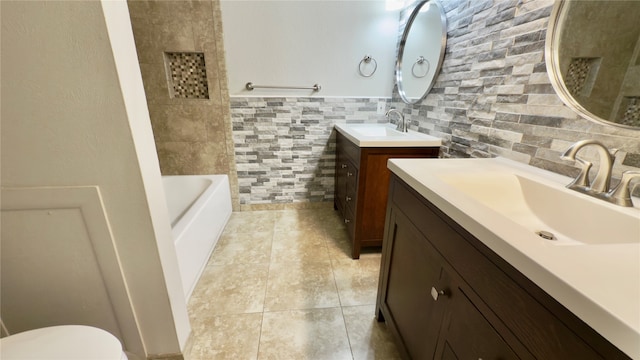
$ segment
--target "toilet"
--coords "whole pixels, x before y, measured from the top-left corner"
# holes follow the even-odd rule
[[[120,342],[115,336],[104,330],[90,326],[76,325],[64,325],[36,329],[23,332],[0,339],[0,359],[5,360],[21,359],[74,360],[128,360],[123,350]]]

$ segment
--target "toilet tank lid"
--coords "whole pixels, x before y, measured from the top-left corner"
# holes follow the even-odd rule
[[[113,360],[120,360],[123,352],[120,341],[112,334],[104,330],[90,326],[78,325],[64,325],[36,329],[23,332],[0,339],[0,358],[4,360],[19,359],[67,359],[71,360],[80,359]]]

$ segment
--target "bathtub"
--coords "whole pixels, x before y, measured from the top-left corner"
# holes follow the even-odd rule
[[[185,176],[163,176],[163,185],[165,192],[177,257],[185,298],[188,301],[195,286],[231,214],[232,210],[229,181],[227,175],[189,175]]]

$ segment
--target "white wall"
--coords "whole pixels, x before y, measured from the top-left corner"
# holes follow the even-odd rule
[[[106,24],[129,125],[133,140],[135,152],[153,228],[158,253],[162,267],[173,323],[167,326],[174,326],[177,333],[180,349],[184,350],[191,331],[176,254],[176,250],[170,227],[170,223],[150,118],[140,69],[126,0],[101,0]],[[146,335],[155,337],[163,329],[150,321]],[[172,351],[151,348],[147,353],[154,354],[172,353]],[[145,314],[151,320],[154,316],[154,311],[163,309],[149,309]],[[143,298],[137,307],[144,307],[147,300]]]
[[[391,97],[393,83],[399,14],[399,10],[387,11],[383,0],[299,0],[295,1],[265,0],[259,1],[221,0],[226,61],[231,96],[272,96],[367,97]],[[250,82],[262,85],[279,85],[310,86],[316,83],[322,85],[322,90],[316,93],[306,90],[285,91],[281,90],[245,90],[245,83]],[[377,72],[369,79],[358,75],[358,64],[366,54],[378,60]]]
[[[177,353],[184,344],[190,330],[171,239],[169,222],[160,182],[160,174],[131,29],[126,3],[122,0],[99,2],[1,1],[2,36],[1,181],[3,187],[70,186],[94,185],[99,187],[118,255],[135,319],[124,324],[123,339],[128,348],[139,355]]]

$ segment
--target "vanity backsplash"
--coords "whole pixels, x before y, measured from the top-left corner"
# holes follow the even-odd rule
[[[231,113],[239,187],[240,206],[279,203],[333,201],[335,165],[335,137],[333,126],[335,122],[364,123],[387,122],[383,115],[377,114],[377,105],[379,101],[387,101],[391,99],[365,98],[290,98],[232,97],[231,102]]]
[[[559,157],[573,142],[584,139],[597,139],[618,150],[613,176],[618,179],[623,170],[640,167],[640,130],[630,130],[596,123],[582,118],[563,104],[551,85],[546,69],[544,52],[547,27],[554,0],[442,0],[448,23],[447,49],[441,73],[429,95],[421,103],[411,106],[405,105],[394,90],[392,106],[404,109],[413,129],[444,138],[442,153],[444,157],[484,157],[501,156],[573,177],[579,170],[570,164]],[[595,152],[585,154],[588,160],[597,163],[597,156]]]

